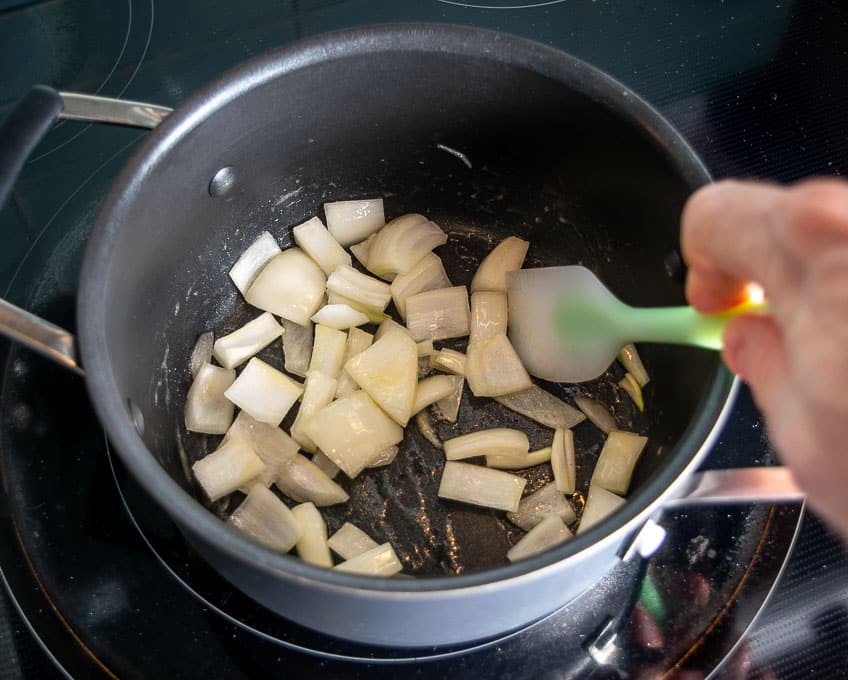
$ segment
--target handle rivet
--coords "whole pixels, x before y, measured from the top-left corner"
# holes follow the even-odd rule
[[[214,197],[222,197],[229,193],[234,188],[236,177],[234,169],[230,166],[225,166],[216,172],[209,184],[208,190],[210,195]]]

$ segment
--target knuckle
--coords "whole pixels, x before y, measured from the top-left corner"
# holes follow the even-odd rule
[[[812,242],[823,233],[848,237],[848,183],[837,180],[825,180],[817,179],[801,183],[787,191],[785,207],[786,225],[790,238],[802,244]]]

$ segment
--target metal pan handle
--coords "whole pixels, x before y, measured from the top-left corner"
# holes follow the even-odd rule
[[[173,109],[146,103],[57,91],[47,86],[37,85],[18,102],[0,128],[0,211],[6,205],[16,181],[29,156],[57,119],[106,123],[151,129],[159,125]],[[34,350],[78,374],[83,374],[79,366],[74,335],[6,301],[0,300],[0,334]]]
[[[778,503],[803,501],[806,495],[800,488],[791,471],[784,467],[758,467],[718,470],[710,470],[698,472],[689,477],[679,495],[663,503],[664,508],[688,507],[702,505],[736,504],[750,502],[761,502]]]

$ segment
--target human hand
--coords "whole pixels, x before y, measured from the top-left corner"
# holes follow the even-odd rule
[[[763,287],[771,311],[766,315],[744,315],[733,320],[725,330],[723,356],[728,366],[748,383],[780,457],[789,466],[808,495],[810,505],[848,537],[848,277],[848,182],[834,179],[816,179],[785,187],[756,182],[724,181],[702,188],[689,199],[682,216],[682,251],[689,268],[685,292],[691,304],[702,312],[719,312],[745,300],[747,283],[756,282]]]

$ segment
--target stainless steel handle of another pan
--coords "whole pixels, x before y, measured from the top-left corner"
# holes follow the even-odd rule
[[[57,119],[105,123],[150,129],[159,125],[173,109],[147,103],[57,91],[45,86],[36,86],[15,106],[0,129],[0,210],[5,205],[15,182],[29,155]],[[0,299],[0,334],[38,352],[68,369],[81,375],[75,339],[71,333],[8,302]]]

